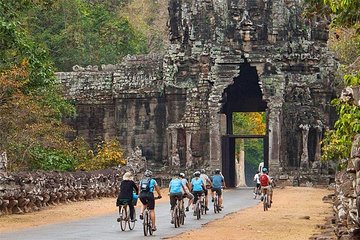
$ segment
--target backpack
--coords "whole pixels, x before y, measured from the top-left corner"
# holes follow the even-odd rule
[[[141,192],[150,192],[150,184],[151,178],[147,178],[149,179],[145,179],[141,180],[140,187]]]
[[[266,174],[262,174],[260,177],[260,185],[263,186],[268,186],[269,182],[268,176]]]

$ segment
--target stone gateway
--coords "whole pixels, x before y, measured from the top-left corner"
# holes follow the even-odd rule
[[[190,169],[203,167],[211,169],[221,168],[231,187],[235,185],[233,144],[235,138],[230,125],[233,112],[266,112],[267,130],[264,136],[265,164],[273,174],[289,175],[291,180],[315,181],[302,176],[320,160],[320,144],[324,131],[333,121],[329,102],[334,95],[333,81],[336,63],[326,46],[328,35],[327,22],[322,19],[307,19],[302,16],[303,0],[213,0],[169,0],[169,29],[170,43],[165,55],[128,56],[119,64],[99,68],[77,66],[73,72],[60,72],[56,75],[65,88],[66,96],[76,103],[78,114],[75,120],[69,120],[80,135],[93,145],[97,139],[118,138],[127,152],[139,145],[145,158],[154,163]],[[311,173],[317,176],[316,181],[322,181],[318,171]]]

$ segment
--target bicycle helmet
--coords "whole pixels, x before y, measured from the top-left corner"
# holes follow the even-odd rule
[[[263,173],[267,172],[267,168],[263,167],[265,168],[262,168],[262,171]]]
[[[201,176],[200,175],[200,173],[201,172],[198,171],[194,172],[194,176],[197,177]]]
[[[146,178],[147,177],[151,177],[152,176],[152,172],[150,170],[146,170],[144,174]]]
[[[215,174],[220,174],[220,169],[215,169]]]
[[[180,177],[184,178],[185,176],[185,174],[181,172],[179,175]]]
[[[206,170],[205,172],[205,169],[201,169],[201,173],[204,174],[205,174]]]

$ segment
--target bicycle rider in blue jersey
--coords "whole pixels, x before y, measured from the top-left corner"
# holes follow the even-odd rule
[[[225,184],[224,178],[222,174],[221,173],[220,169],[216,169],[215,171],[215,175],[214,175],[211,177],[212,181],[212,186],[213,186],[211,190],[212,190],[212,202],[214,202],[214,197],[215,191],[218,195],[220,211],[223,208],[222,203],[223,203],[222,194],[222,189],[226,187]]]
[[[173,213],[174,208],[176,204],[176,199],[182,200],[183,196],[183,194],[185,191],[186,190],[181,179],[180,178],[179,179],[180,175],[176,173],[171,181],[170,180],[169,187],[171,211],[171,224],[175,223],[174,222]]]
[[[200,179],[200,173],[201,172],[197,171],[194,173],[194,177],[191,181],[191,191],[194,196],[194,199],[193,204],[196,204],[198,197],[202,195],[206,189],[205,183],[203,181],[201,177]],[[196,215],[195,211],[194,214],[195,215]]]
[[[146,206],[150,211],[150,218],[152,223],[153,229],[151,230],[156,231],[155,218],[155,204],[154,191],[155,189],[158,195],[158,199],[159,198],[163,197],[161,195],[160,189],[155,179],[152,178],[152,173],[150,170],[146,170],[144,174],[144,178],[140,181],[139,187],[140,191],[139,198],[142,204],[141,208],[141,212],[139,218],[143,220],[143,213]]]

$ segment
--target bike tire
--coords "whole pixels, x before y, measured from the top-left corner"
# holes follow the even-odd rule
[[[264,195],[263,202],[264,211],[267,211],[268,209],[268,205],[267,200],[268,202],[267,197],[267,195]]]
[[[150,235],[153,235],[152,224],[149,212],[147,215],[148,221],[148,231]]]
[[[180,224],[179,221],[179,210],[178,206],[175,206],[173,214],[173,219],[175,228],[178,228]]]
[[[121,206],[120,210],[119,211],[120,216],[120,220],[119,224],[122,231],[125,231],[126,230],[127,218],[127,210],[125,206]]]
[[[185,219],[185,211],[183,207],[181,211],[180,209],[180,224],[183,225],[184,225]]]
[[[214,213],[218,213],[219,212],[218,205],[218,198],[219,197],[215,196],[214,201]]]
[[[128,224],[130,230],[133,230],[135,226],[135,221],[133,222],[131,221],[130,214],[130,209],[129,209]],[[134,219],[136,216],[134,211],[134,217],[133,215]]]
[[[148,212],[146,211],[144,211],[143,218],[143,230],[144,236],[147,236],[149,232]]]
[[[196,210],[195,208],[197,220],[199,220],[201,217],[201,211],[200,207],[201,209],[200,203],[197,203],[196,206]]]

